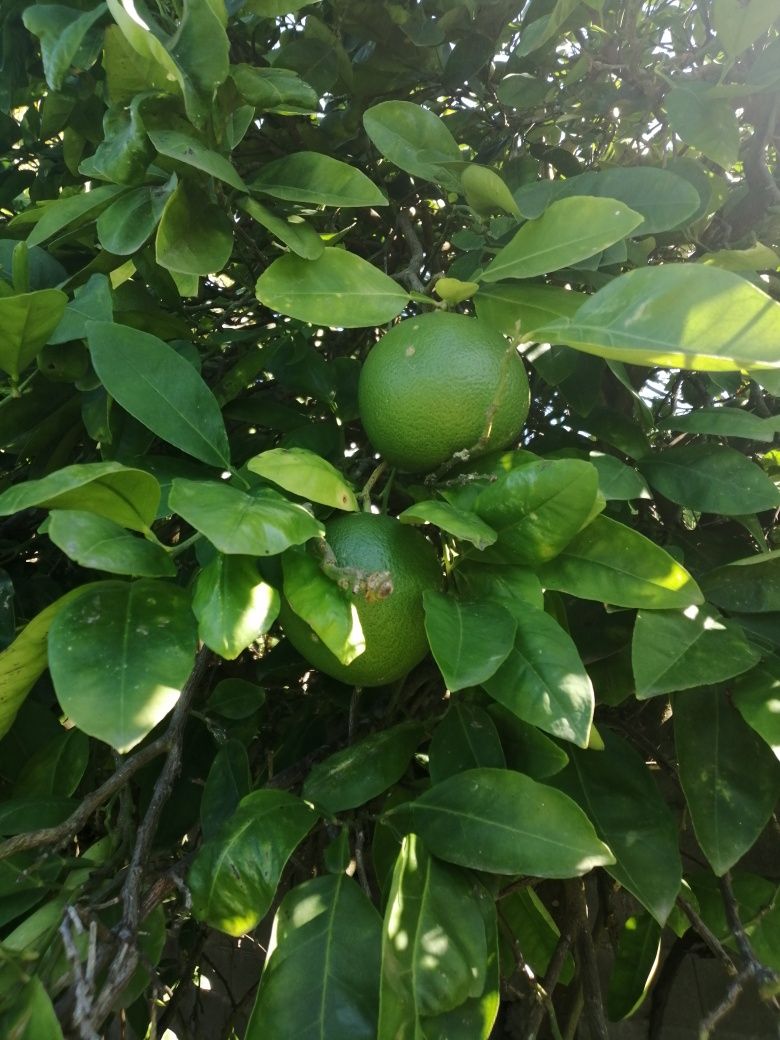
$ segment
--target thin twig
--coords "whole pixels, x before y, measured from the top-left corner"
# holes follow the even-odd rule
[[[586,1013],[590,1034],[596,1040],[608,1040],[608,1029],[604,1015],[602,994],[594,943],[588,922],[588,912],[584,881],[580,879],[573,879],[567,883],[567,907],[570,907],[570,915],[577,927],[577,945],[579,953],[579,966]]]
[[[683,911],[693,928],[713,954],[721,963],[732,978],[737,975],[737,969],[727,951],[693,908],[684,897],[678,896],[677,903]]]
[[[396,279],[403,282],[411,289],[420,293],[424,293],[425,287],[419,276],[424,258],[424,251],[419,238],[409,217],[405,212],[400,212],[397,219],[397,225],[410,248],[410,259],[408,265],[395,275]]]
[[[731,982],[724,998],[719,1005],[700,1022],[698,1036],[698,1040],[709,1040],[717,1024],[733,1010],[744,989],[744,984],[749,978],[752,973],[748,970],[737,975]]]

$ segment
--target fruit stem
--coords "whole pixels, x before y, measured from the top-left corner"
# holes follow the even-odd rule
[[[382,461],[373,471],[366,482],[360,494],[361,507],[364,512],[371,512],[371,500],[370,498],[371,492],[379,479],[387,467],[387,461]]]
[[[335,582],[342,591],[350,592],[355,596],[363,596],[369,603],[384,599],[394,592],[390,571],[368,572],[355,567],[347,567],[339,565],[332,550],[323,538],[315,543],[315,549],[320,557],[320,568],[327,577]]]

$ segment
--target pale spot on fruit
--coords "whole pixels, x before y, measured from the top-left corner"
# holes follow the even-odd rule
[[[405,353],[405,357],[412,357],[416,352],[416,348],[410,345],[406,348]]]

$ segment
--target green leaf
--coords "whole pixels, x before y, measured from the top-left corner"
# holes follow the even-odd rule
[[[523,57],[538,49],[558,34],[562,26],[570,16],[580,5],[580,0],[556,0],[549,12],[523,26],[519,44],[513,53],[519,58]]]
[[[710,571],[703,576],[701,583],[703,591],[710,602],[728,611],[751,613],[767,613],[780,610],[780,549],[738,560]]]
[[[679,608],[701,603],[703,599],[700,589],[687,571],[665,551],[635,530],[606,517],[600,515],[569,543],[559,556],[537,569],[540,579],[546,588],[569,593],[584,599],[591,599],[619,606],[658,609]]]
[[[780,492],[764,471],[736,450],[723,445],[697,443],[672,447],[648,457],[639,463],[640,470],[652,486],[672,501],[698,511],[716,513],[726,516],[734,516],[776,508],[780,503]]]
[[[11,515],[19,511],[33,507],[68,510],[72,509],[87,511],[137,531],[147,532],[155,518],[160,498],[160,486],[154,476],[143,470],[127,467],[117,462],[73,464],[38,480],[30,480],[12,487],[0,494],[0,515]]]
[[[489,598],[505,607],[515,618],[521,618],[528,606],[542,609],[544,605],[543,591],[538,578],[530,569],[521,566],[501,565],[485,565],[478,561],[473,563],[466,561],[460,564],[454,572],[458,588],[463,590],[465,597],[473,599]]]
[[[205,842],[216,837],[225,821],[231,817],[244,797],[249,794],[251,787],[250,766],[246,750],[240,741],[232,739],[222,745],[214,758],[208,773],[201,800],[200,813],[201,828]]]
[[[223,483],[199,481],[176,478],[172,483],[169,499],[170,508],[207,537],[220,552],[233,555],[265,556],[279,554],[292,545],[301,544],[310,538],[323,536],[325,528],[306,510],[268,488],[249,494]]]
[[[149,142],[140,112],[141,98],[136,96],[127,109],[122,105],[109,108],[103,118],[103,139],[94,154],[79,164],[79,173],[86,177],[122,184],[133,185],[143,181],[148,167],[154,156],[154,152]]]
[[[158,153],[169,158],[201,171],[244,193],[249,190],[230,161],[218,153],[206,147],[193,136],[176,130],[148,130],[148,136]]]
[[[259,301],[272,310],[312,323],[347,328],[356,328],[372,326],[390,321],[406,306],[408,295],[397,283],[367,261],[344,249],[326,248],[319,259],[311,261],[289,254],[277,258],[260,276],[256,285],[256,294]]]
[[[554,775],[564,768],[568,762],[568,755],[558,744],[536,727],[524,722],[498,702],[490,702],[486,708],[497,727],[509,767],[525,774],[536,780],[542,780]]]
[[[10,1023],[11,1028],[10,1037],[14,1040],[19,1036],[19,1040],[63,1040],[64,1035],[50,997],[41,981],[37,976],[29,974],[22,993],[17,1023]],[[23,1030],[20,1034],[15,1028],[22,1022]]]
[[[222,679],[216,686],[208,701],[207,707],[209,711],[228,719],[239,720],[247,718],[254,714],[265,702],[266,693],[263,688],[242,679]]]
[[[216,5],[213,0],[184,0],[180,25],[168,44],[167,49],[179,73],[179,77],[183,90],[187,115],[196,126],[206,125],[210,112],[210,102],[216,88],[225,81],[229,73],[229,42],[225,28],[226,17],[223,4]]]
[[[198,621],[198,637],[212,650],[225,659],[232,660],[268,630],[278,615],[280,603],[278,592],[260,578],[255,560],[251,557],[218,553],[197,576],[193,593],[192,609]]]
[[[337,752],[312,768],[303,786],[302,797],[321,806],[331,815],[363,805],[395,784],[405,773],[411,759],[424,734],[424,727],[414,722],[406,722],[377,732]]]
[[[657,695],[720,682],[746,671],[756,664],[760,656],[748,643],[740,627],[724,618],[714,609],[706,605],[691,606],[682,610],[638,611],[632,645],[632,663],[636,684],[636,697],[641,700]]]
[[[257,790],[244,797],[231,817],[224,821],[216,835],[201,846],[189,871],[187,882],[192,895],[192,908],[195,918],[231,936],[239,936],[252,930],[263,918],[270,908],[283,870],[291,854],[311,829],[317,819],[315,811],[290,793],[274,790]]]
[[[41,746],[24,765],[15,782],[14,796],[33,796],[56,795],[69,797],[73,795],[80,783],[88,766],[90,749],[88,736],[76,728],[59,733],[51,740]]]
[[[570,798],[551,787],[537,783],[526,776],[506,770],[480,768],[460,773],[436,785],[415,800],[385,813],[384,820],[392,826],[418,834],[433,854],[446,861],[473,869],[502,874],[557,878],[581,875],[593,868],[615,862],[611,852],[597,837],[588,819]]]
[[[407,101],[394,100],[383,102],[368,109],[363,115],[363,123],[369,138],[383,156],[396,166],[415,177],[435,181],[457,187],[457,180],[448,170],[446,164],[452,162],[461,162],[465,158],[444,122],[436,115],[423,107]]]
[[[686,414],[673,416],[658,422],[658,430],[669,430],[680,432],[705,434],[722,437],[737,437],[771,443],[776,433],[780,432],[780,418],[774,417],[762,418],[742,408],[732,407],[694,409]]]
[[[10,644],[0,654],[0,737],[4,736],[11,728],[18,712],[29,692],[47,667],[47,643],[49,628],[60,610],[90,587],[82,585],[62,596],[36,615]]]
[[[498,922],[495,902],[491,894],[480,884],[474,884],[471,890],[472,897],[476,900],[483,918],[487,944],[486,977],[484,989],[479,996],[470,998],[451,1011],[421,1019],[422,1034],[426,1040],[487,1040],[492,1035],[501,1003],[498,931]]]
[[[65,605],[57,614],[49,630],[48,647],[52,680],[60,705],[78,727],[124,754],[141,741],[173,708],[193,666],[196,641],[195,627],[187,592],[171,584],[146,579],[131,583],[110,580],[82,590],[82,594]]]
[[[472,513],[461,510],[447,503],[436,500],[429,500],[419,502],[407,508],[397,518],[404,524],[420,524],[433,523],[442,530],[462,541],[468,542],[481,550],[494,543],[497,537],[496,532]]]
[[[534,566],[552,559],[567,546],[592,514],[598,491],[598,473],[591,464],[567,459],[532,462],[504,473],[480,493],[476,501],[475,512],[499,533],[496,548],[502,561]]]
[[[358,504],[354,493],[341,474],[335,467],[314,452],[301,448],[276,448],[264,452],[248,460],[246,464],[249,470],[280,486],[285,490],[311,501],[347,511],[357,511]]]
[[[495,282],[507,278],[529,278],[568,267],[597,253],[628,235],[642,223],[643,217],[617,200],[583,196],[562,199],[552,203],[542,216],[523,225],[506,246],[501,249],[479,278],[483,282]]]
[[[587,747],[589,741],[594,708],[594,691],[574,642],[553,617],[543,611],[528,607],[523,617],[517,617],[517,632],[514,647],[501,667],[483,685],[488,694],[523,720],[557,737]]]
[[[231,75],[236,87],[243,98],[260,111],[286,115],[311,113],[317,109],[318,95],[310,85],[302,80],[298,74],[292,70],[283,68],[257,68],[244,63],[231,67]]]
[[[12,382],[17,382],[21,374],[35,358],[56,328],[63,316],[67,302],[66,294],[56,289],[43,289],[34,292],[0,297],[0,368],[11,377]]]
[[[245,6],[251,12],[265,18],[273,18],[283,14],[294,13],[302,7],[317,0],[248,0]]]
[[[113,185],[103,185],[90,191],[62,198],[46,203],[42,210],[41,215],[27,239],[28,246],[32,247],[40,244],[71,225],[81,225],[95,218],[117,197],[127,191],[126,187]]]
[[[643,758],[627,743],[609,731],[603,731],[604,749],[600,751],[571,749],[569,766],[556,776],[554,782],[586,811],[600,837],[608,844],[616,861],[605,869],[638,899],[660,924],[664,924],[675,903],[680,887],[682,870],[679,853],[676,819],[661,796]]]
[[[665,264],[631,271],[617,277],[587,300],[570,323],[557,322],[537,330],[538,339],[564,344],[597,356],[628,363],[709,371],[780,366],[780,304],[737,274],[710,266],[677,264]]]
[[[376,1040],[382,928],[378,913],[356,883],[343,873],[322,876],[299,885],[286,895],[276,915],[270,948],[261,979],[255,1006],[246,1031],[246,1040],[328,1040]],[[307,1000],[300,1000],[301,978],[306,980]]]
[[[348,664],[364,652],[366,646],[361,623],[355,606],[337,584],[325,575],[316,561],[304,553],[287,553],[282,562],[284,577],[284,595],[293,612],[305,621],[317,636],[342,664]]]
[[[491,676],[506,659],[512,648],[517,622],[503,606],[487,601],[464,603],[438,592],[426,591],[423,595],[426,631],[433,655],[449,690],[453,692],[482,683]]]
[[[101,274],[93,274],[86,283],[75,290],[73,301],[68,304],[61,320],[47,341],[49,345],[65,343],[72,340],[86,338],[86,323],[90,321],[112,321],[113,305],[111,289],[108,278]]]
[[[328,155],[316,152],[305,151],[292,153],[263,165],[250,186],[253,191],[288,201],[322,206],[349,207],[371,207],[388,205],[388,200],[376,185],[358,169]]]
[[[295,221],[280,217],[254,199],[246,198],[240,201],[239,205],[254,220],[263,226],[298,256],[306,260],[316,260],[323,255],[325,247],[321,238],[311,226],[301,218]]]
[[[94,62],[99,53],[100,37],[90,40],[90,30],[106,12],[102,3],[92,10],[83,12],[66,6],[51,4],[37,4],[26,8],[22,13],[22,19],[26,28],[41,39],[41,52],[47,84],[54,91],[59,91],[72,65],[77,63],[82,68],[86,68]]]
[[[47,533],[55,545],[81,566],[116,574],[126,574],[138,577],[170,577],[176,574],[175,565],[162,546],[130,534],[123,527],[104,517],[85,511],[56,509],[51,512]]]
[[[500,283],[481,287],[475,298],[477,316],[518,343],[531,339],[535,329],[558,319],[571,319],[588,296],[551,285]]]
[[[732,702],[747,723],[762,737],[780,760],[780,658],[770,655],[766,660],[738,679],[732,692]]]
[[[685,85],[673,87],[667,95],[664,103],[672,130],[687,144],[695,148],[712,161],[727,169],[735,164],[739,155],[740,134],[733,103],[726,100],[708,96],[710,88],[706,84],[692,82]]]
[[[661,940],[661,930],[657,922],[648,914],[627,917],[620,933],[606,997],[606,1006],[609,1019],[614,1022],[630,1017],[640,1007],[648,992],[660,960]]]
[[[563,179],[535,181],[524,185],[514,194],[522,212],[528,218],[539,217],[553,200],[573,196],[591,196],[617,199],[645,218],[640,230],[642,235],[652,235],[675,228],[694,215],[700,206],[699,194],[690,182],[670,170],[646,166],[636,166],[585,172]]]
[[[502,897],[500,902],[502,923],[501,942],[501,965],[514,964],[517,960],[515,946],[522,954],[523,958],[537,977],[544,977],[560,939],[560,930],[542,901],[531,887],[517,889]],[[560,983],[566,985],[572,980],[574,973],[574,962],[570,952],[565,957],[560,975]]]
[[[717,688],[698,688],[675,696],[673,703],[674,734],[679,764],[680,779],[698,842],[717,876],[722,876],[751,848],[767,824],[780,794],[780,764],[765,743],[730,703],[724,691]]]
[[[485,216],[495,213],[505,213],[512,216],[521,217],[517,204],[504,180],[493,169],[471,162],[461,172],[461,185],[468,205],[479,214]]]
[[[157,337],[138,330],[105,322],[88,324],[88,342],[95,371],[109,394],[128,412],[159,437],[209,465],[229,468],[229,445],[219,405],[204,380],[188,361]]]
[[[485,985],[487,961],[485,924],[472,884],[466,875],[431,858],[419,837],[412,834],[405,838],[395,866],[386,911],[383,931],[378,1040],[418,1036],[421,1016],[442,1014],[481,994]]]
[[[149,238],[158,224],[171,190],[170,185],[158,186],[142,186],[122,196],[107,207],[99,216],[97,222],[97,233],[99,242],[106,251],[121,256],[127,256],[139,250]]]
[[[154,40],[159,52],[155,55],[151,50],[140,52],[131,45],[122,29],[117,25],[111,25],[106,28],[104,36],[102,64],[105,71],[108,98],[112,104],[130,104],[140,92],[152,90],[175,95],[179,92],[180,86],[176,69],[159,40]],[[119,5],[119,8],[126,20],[125,24],[132,26],[133,22]],[[113,13],[117,8],[117,0],[108,0]],[[137,30],[142,37],[144,32],[139,26]],[[170,65],[162,64],[166,59]]]
[[[198,186],[182,180],[166,201],[158,227],[155,242],[156,263],[169,270],[185,274],[204,275],[220,272],[227,264],[233,248],[233,234],[232,223],[223,209],[211,201]]]
[[[774,0],[747,0],[736,5],[730,0],[713,0],[710,17],[720,44],[732,60],[742,53],[758,39],[765,34],[778,19],[778,11]]]
[[[64,822],[78,807],[78,802],[74,799],[50,795],[45,796],[23,797],[7,799],[0,803],[0,836],[11,836],[30,832],[38,829],[54,827]]]
[[[484,710],[460,698],[453,698],[445,717],[435,728],[429,747],[429,766],[432,782],[436,784],[460,772],[479,767],[503,768],[506,764],[498,732],[492,719]]]
[[[646,484],[641,475],[634,469],[613,456],[590,451],[588,462],[597,469],[599,484],[599,490],[604,496],[607,501],[629,501],[639,498],[649,498],[650,494]]]

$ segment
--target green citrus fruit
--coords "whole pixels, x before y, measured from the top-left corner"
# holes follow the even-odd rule
[[[400,321],[371,350],[361,370],[358,399],[361,421],[374,448],[392,465],[409,472],[429,472],[451,458],[457,451],[470,450],[473,456],[504,447],[516,440],[527,418],[530,401],[528,381],[522,359],[499,333],[478,319],[451,313],[431,313]]]
[[[384,598],[371,601],[360,595],[351,596],[362,626],[367,649],[348,665],[343,665],[320,640],[306,622],[295,614],[287,604],[283,602],[281,618],[287,637],[304,658],[319,670],[345,683],[360,686],[379,686],[402,678],[427,654],[428,646],[425,632],[422,597],[424,590],[440,588],[442,577],[441,567],[434,548],[419,531],[390,517],[364,513],[350,513],[327,524],[326,538],[339,566],[357,568],[368,573],[388,571],[392,584],[392,592]]]

